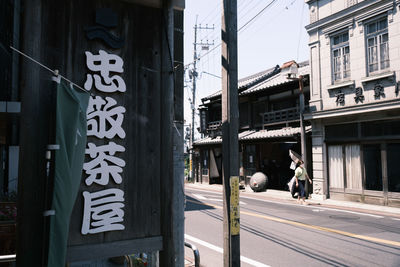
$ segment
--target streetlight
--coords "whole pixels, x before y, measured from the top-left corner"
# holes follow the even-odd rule
[[[296,80],[298,80],[299,84],[300,96],[299,94],[300,113],[300,117],[301,139],[301,147],[302,159],[304,163],[304,166],[307,170],[307,163],[306,158],[307,160],[306,151],[306,140],[305,135],[304,120],[303,116],[304,110],[304,100],[303,81],[303,77],[302,75],[298,75],[298,64],[294,61],[293,61],[289,68],[288,74],[287,75],[287,79]]]

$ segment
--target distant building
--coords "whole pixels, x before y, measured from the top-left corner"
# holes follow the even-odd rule
[[[304,117],[312,122],[313,198],[318,199],[326,198],[351,200],[374,204],[400,206],[400,165],[397,161],[400,157],[400,38],[400,15],[399,11],[400,1],[386,0],[336,0],[328,1],[308,0],[310,15],[310,23],[306,28],[309,34],[311,78],[310,106],[311,112]]]
[[[288,67],[296,62],[291,61],[239,80],[238,84],[239,110],[239,135],[240,175],[242,182],[247,184],[254,172],[264,172],[268,177],[268,188],[284,190],[289,179],[293,176],[293,172],[290,168],[291,160],[289,156],[289,149],[300,152],[300,121],[299,84],[298,80],[288,80]],[[196,160],[194,164],[196,182],[205,183],[222,183],[222,165],[221,98],[221,90],[202,99],[202,104],[200,108],[200,116],[201,132],[205,135],[203,139],[196,141],[194,145]],[[308,109],[309,91],[309,65],[308,61],[299,63],[299,72],[304,78],[304,85],[305,105]],[[311,127],[307,125],[309,149],[307,153],[311,155]]]

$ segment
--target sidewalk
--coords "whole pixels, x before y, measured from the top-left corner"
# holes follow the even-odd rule
[[[355,211],[379,215],[383,215],[395,217],[400,218],[400,208],[376,205],[367,204],[356,202],[345,201],[335,200],[330,199],[322,200],[307,199],[306,201],[309,205],[325,207]],[[295,198],[294,200],[289,192],[290,191],[284,191],[268,189],[263,192],[253,192],[249,185],[244,189],[240,190],[240,195],[248,197],[251,197],[268,200],[273,200],[292,203],[297,203]],[[194,183],[185,183],[185,187],[189,188],[205,190],[207,191],[222,192],[222,185],[212,184],[213,185],[206,184]]]

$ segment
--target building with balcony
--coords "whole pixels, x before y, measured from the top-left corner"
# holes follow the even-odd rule
[[[293,176],[293,172],[290,168],[291,160],[289,156],[289,149],[300,151],[300,104],[299,99],[300,93],[298,80],[291,80],[287,78],[290,65],[296,63],[291,61],[239,80],[238,84],[239,110],[239,135],[240,173],[241,178],[246,184],[255,172],[261,171],[268,176],[268,188],[284,190],[289,179]],[[221,120],[221,90],[202,99],[202,104],[200,108],[200,127],[204,138],[195,142],[194,146],[196,158],[194,165],[196,182],[205,183],[222,183],[222,143]],[[306,106],[308,110],[309,90],[309,65],[307,61],[299,64],[299,74],[303,75],[304,93]],[[307,141],[311,146],[311,128],[307,124]],[[311,155],[311,147],[307,153]]]
[[[384,0],[379,1],[363,0],[308,0],[310,15],[310,23],[306,28],[309,34],[310,60],[310,113],[305,115],[305,119],[312,123],[312,155],[313,197],[319,199],[327,198],[352,200],[366,203],[396,206],[400,206],[400,165],[396,163],[400,155],[400,100],[399,96],[400,84],[400,15],[399,11],[400,1]]]

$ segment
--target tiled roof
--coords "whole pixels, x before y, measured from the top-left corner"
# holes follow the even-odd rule
[[[198,140],[194,142],[194,145],[207,145],[216,144],[220,144],[222,143],[222,139],[221,136],[218,136],[214,138],[208,137]]]
[[[244,89],[249,86],[254,86],[252,85],[257,84],[258,81],[262,81],[275,72],[279,72],[280,71],[279,66],[276,66],[276,67],[254,74],[238,80],[238,88],[239,90]],[[222,94],[222,90],[220,90],[210,95],[203,98],[202,97],[202,101],[205,101],[219,96]]]
[[[249,86],[258,81],[263,79],[266,76],[271,73],[276,69],[279,69],[279,66],[276,66],[276,67],[254,74],[250,76],[246,77],[243,78],[238,81],[238,85],[239,89]]]
[[[239,133],[239,141],[258,140],[262,139],[279,138],[292,137],[296,135],[301,133],[300,127],[296,127],[294,128],[290,127],[286,127],[281,129],[275,130],[261,130],[259,131],[251,130]],[[222,142],[222,138],[223,137],[219,136],[215,138],[208,137],[194,142],[196,146],[202,145],[221,144]],[[305,130],[309,133],[311,130],[311,126],[307,126]]]
[[[293,128],[291,127],[285,127],[285,128],[274,130],[262,130],[254,132],[254,133],[240,139],[241,140],[254,140],[261,139],[276,138],[291,137],[302,132],[301,131],[300,127]],[[311,130],[311,126],[307,126],[309,127],[306,127],[306,132],[307,132]]]
[[[245,95],[260,91],[276,86],[288,83],[293,82],[293,80],[288,79],[284,73],[279,73],[280,69],[278,65],[277,67],[272,68],[241,79],[238,82],[238,87],[239,91],[244,88],[244,91],[240,92],[239,95]],[[305,61],[298,63],[298,75],[310,75],[310,70],[309,61]],[[204,101],[217,97],[221,96],[222,91],[220,90],[206,97],[202,98],[202,101]],[[279,72],[271,77],[267,77],[274,73],[274,71]],[[281,67],[283,68],[286,64],[291,62],[287,62]]]
[[[287,76],[283,73],[279,73],[255,85],[240,93],[240,95],[245,95],[260,91],[276,86],[292,82],[294,80],[287,79]],[[307,62],[303,62],[300,66],[298,70],[298,75],[302,75],[304,76],[309,74],[310,72],[310,67]],[[306,63],[307,65],[303,64]]]
[[[217,144],[221,144],[222,142],[222,137],[220,136],[218,136],[214,138],[208,137],[202,139],[194,142],[195,145],[202,145]],[[255,132],[255,130],[250,130],[246,131],[239,133],[239,140],[242,138],[247,136]]]

